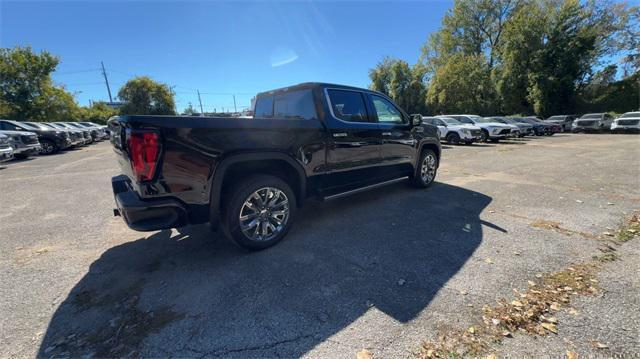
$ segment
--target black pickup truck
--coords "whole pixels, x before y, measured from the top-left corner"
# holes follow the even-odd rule
[[[407,177],[418,187],[428,187],[434,180],[439,163],[441,148],[435,127],[422,124],[420,116],[409,116],[386,96],[380,93],[353,87],[321,83],[305,83],[262,93],[256,96],[253,118],[180,117],[166,116],[121,116],[111,118],[108,125],[112,135],[111,140],[124,174],[111,178],[116,204],[115,215],[122,215],[131,229],[145,231],[179,227],[184,225],[211,222],[215,228],[220,221],[225,234],[241,246],[250,249],[262,249],[272,246],[285,236],[292,224],[298,209],[306,198],[313,197],[327,200],[373,188]]]

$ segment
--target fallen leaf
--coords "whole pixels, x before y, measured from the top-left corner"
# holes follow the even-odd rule
[[[493,325],[498,326],[500,324],[500,320],[495,318],[494,318],[491,320]]]
[[[630,228],[626,230],[628,231],[627,232],[634,234],[638,232],[636,229]]]
[[[595,348],[602,349],[608,348],[608,345],[602,343],[597,341],[592,342],[592,343]]]
[[[560,310],[560,306],[559,303],[555,302],[550,305],[550,309],[555,310],[553,311],[558,311]]]
[[[613,237],[614,235],[613,233],[609,232],[603,232],[603,235]]]
[[[545,317],[545,319],[544,320],[550,323],[557,324],[558,322],[557,318],[553,317]]]
[[[614,203],[610,202],[608,202],[607,205],[611,206],[616,205]]]
[[[566,352],[567,354],[567,359],[576,359],[578,358],[577,353],[576,353],[572,351],[568,351]]]
[[[471,334],[475,334],[476,331],[474,327],[472,326],[470,327],[469,327],[467,331]]]
[[[494,263],[492,259],[490,258],[486,258],[485,261],[485,263],[489,264],[493,264]]]
[[[464,290],[460,290],[459,293],[464,296],[465,295],[469,294],[468,293],[468,292]]]
[[[487,356],[486,359],[497,359],[497,356],[495,354],[491,354]]]
[[[581,200],[576,200],[577,203],[583,203],[583,201]]]
[[[510,303],[513,305],[517,307],[522,307],[523,305],[523,303],[517,300],[514,300]]]
[[[536,286],[536,283],[530,280],[528,282],[529,286]]]
[[[577,315],[578,313],[578,311],[576,309],[572,308],[568,310],[569,314],[573,315]]]
[[[362,349],[361,351],[357,352],[357,359],[371,359],[373,358],[373,354],[369,351],[366,349]]]
[[[489,213],[495,213],[495,211],[491,210],[490,209]]]
[[[553,334],[557,334],[557,328],[555,324],[549,323],[542,323],[541,326],[549,331],[555,333]]]
[[[513,252],[514,255],[519,256],[522,254],[519,252]]]

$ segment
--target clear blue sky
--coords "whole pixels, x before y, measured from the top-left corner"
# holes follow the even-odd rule
[[[100,61],[104,61],[114,95],[127,79],[135,75],[146,75],[175,87],[178,108],[183,109],[189,102],[198,107],[196,89],[201,90],[205,111],[231,109],[233,100],[230,94],[235,92],[238,107],[248,106],[253,93],[307,81],[333,82],[365,87],[369,84],[368,70],[386,55],[403,59],[412,64],[417,61],[421,47],[429,34],[437,29],[445,12],[452,5],[450,1],[302,2],[167,2],[159,1],[107,2],[78,1],[72,2],[33,2],[0,0],[0,47],[29,46],[37,50],[46,50],[60,57],[61,61],[53,79],[75,93],[79,104],[86,105],[91,100],[109,100],[99,67]]]

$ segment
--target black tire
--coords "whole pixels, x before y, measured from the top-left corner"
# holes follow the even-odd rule
[[[483,129],[481,131],[481,136],[479,140],[479,142],[487,142],[489,139],[489,134],[487,130]]]
[[[419,188],[426,188],[430,186],[435,180],[437,174],[438,164],[438,158],[433,150],[428,149],[424,149],[421,153],[418,163],[418,167],[416,170],[416,175],[412,177],[412,181],[413,185]],[[428,166],[426,171],[430,173],[430,175],[423,175],[423,167]],[[431,160],[424,161],[429,157]]]
[[[41,145],[41,149],[40,154],[44,155],[48,155],[53,154],[58,152],[59,150],[58,146],[54,142],[50,140],[45,139],[40,141]]]
[[[232,240],[241,247],[250,250],[260,250],[268,248],[274,245],[284,238],[291,227],[294,220],[297,209],[295,194],[289,185],[278,177],[266,175],[258,175],[241,182],[232,189],[230,197],[223,209],[221,216],[221,220],[222,228],[226,236]],[[261,239],[252,238],[243,232],[240,222],[240,217],[245,208],[245,202],[250,200],[250,196],[258,191],[264,190],[266,188],[272,188],[281,191],[286,197],[288,214],[283,226],[277,231],[273,230],[271,238]],[[268,209],[264,209],[257,215],[256,220],[263,215],[267,217],[268,215],[262,212]],[[256,231],[261,231],[262,221],[259,221],[256,227]]]
[[[499,141],[499,139],[490,139],[490,142],[494,143],[498,143]]]
[[[453,132],[451,132],[447,134],[445,140],[446,138],[447,143],[456,145],[460,143],[460,137],[457,133]]]
[[[30,156],[27,154],[21,153],[19,154],[14,154],[14,158],[20,160],[26,159]]]

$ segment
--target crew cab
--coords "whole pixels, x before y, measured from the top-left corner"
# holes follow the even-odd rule
[[[14,158],[19,159],[25,159],[33,155],[37,155],[42,150],[41,145],[38,140],[38,136],[34,133],[25,131],[0,130],[0,134],[7,136],[10,147],[11,146]]]
[[[224,234],[246,249],[262,249],[272,246],[283,238],[291,227],[298,209],[308,197],[329,200],[380,186],[409,177],[416,187],[424,188],[433,184],[439,164],[441,149],[435,126],[422,125],[421,116],[410,116],[384,94],[360,88],[322,83],[304,83],[297,85],[261,93],[256,96],[253,118],[145,116],[123,116],[111,118],[108,123],[111,134],[111,142],[124,174],[111,178],[116,205],[114,215],[122,215],[131,229],[146,231],[178,227],[190,224],[210,222],[215,228],[220,221]]]
[[[8,161],[14,158],[14,153],[10,143],[9,136],[0,133],[0,163],[3,162]]]

